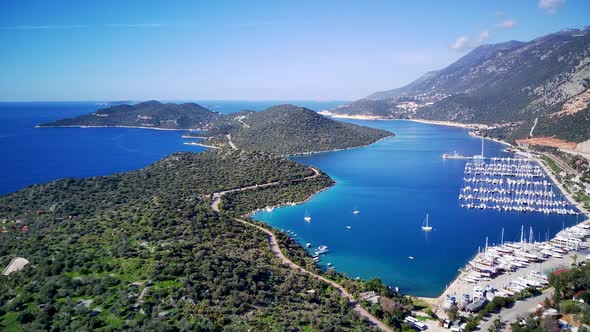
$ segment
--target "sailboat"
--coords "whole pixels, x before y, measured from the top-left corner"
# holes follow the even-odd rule
[[[421,228],[422,228],[423,231],[432,231],[433,228],[430,225],[429,227],[428,220],[428,215],[427,213],[426,218]]]
[[[484,159],[484,138],[482,134],[481,141],[481,153],[480,155],[476,155],[472,158],[477,159]]]
[[[307,209],[304,217],[304,219],[306,222],[310,222],[311,221],[311,217],[308,212]]]

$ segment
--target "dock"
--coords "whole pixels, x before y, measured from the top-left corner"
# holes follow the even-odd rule
[[[529,230],[529,240],[521,228],[521,242],[503,242],[495,246],[490,246],[486,244],[482,250],[476,254],[460,272],[457,278],[448,286],[440,297],[436,299],[436,305],[443,307],[452,303],[464,307],[476,299],[484,297],[484,293],[489,293],[488,297],[499,296],[510,296],[529,287],[542,288],[547,285],[547,274],[559,268],[569,268],[573,262],[573,255],[577,255],[577,264],[590,259],[590,225],[588,220],[580,224],[564,229],[549,241],[537,242],[533,241],[533,229]]]

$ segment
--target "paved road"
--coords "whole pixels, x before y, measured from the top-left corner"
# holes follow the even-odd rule
[[[499,313],[492,315],[485,321],[480,325],[480,331],[485,331],[487,332],[490,327],[495,319],[501,316],[502,321],[506,322],[503,330],[508,331],[510,324],[516,321],[516,319],[522,316],[525,316],[535,311],[538,303],[543,302],[546,297],[552,298],[553,294],[553,288],[551,288],[546,290],[540,295],[516,302],[513,307],[509,308],[502,309]]]
[[[534,156],[532,158],[537,161],[538,164],[542,167],[552,180],[557,186],[566,199],[573,205],[577,207],[586,217],[590,218],[590,211],[584,207],[582,203],[576,201],[571,194],[566,191],[563,185],[556,177],[550,167],[545,164],[544,160],[543,160]]]

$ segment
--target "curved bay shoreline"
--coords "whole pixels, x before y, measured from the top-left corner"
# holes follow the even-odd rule
[[[435,125],[458,127],[468,129],[482,129],[481,125],[475,124],[466,124],[443,121],[434,121],[418,119],[391,119],[371,117],[357,117],[337,116],[327,115],[336,118],[350,119],[368,121],[380,120],[409,121]],[[40,126],[38,125],[34,128],[117,128],[140,129],[145,129],[171,131],[198,131],[198,129],[178,129],[136,126],[84,126],[80,125],[64,126]],[[395,133],[365,145],[354,147],[339,149],[316,151],[286,155],[288,157],[304,156],[323,153],[343,151],[366,147],[372,145],[389,138],[395,137]],[[318,194],[333,187],[338,183],[334,183],[333,185],[322,189],[314,193],[304,200],[299,202],[288,202],[268,208],[278,208],[286,206],[303,204],[311,200]],[[545,164],[537,158],[533,157],[544,169],[545,171],[559,188],[563,193],[563,188]],[[588,218],[590,218],[590,213],[574,201],[570,195],[563,195]],[[418,297],[433,304],[437,303],[445,295],[446,289],[438,298],[424,297]],[[511,147],[510,143],[500,140],[488,137],[482,137]],[[250,217],[256,213],[264,210],[266,208],[261,208],[246,214]],[[460,272],[452,282],[450,288],[459,281],[461,274]],[[189,144],[199,145],[208,148],[219,148],[215,146],[209,146],[202,144],[195,144],[191,142]],[[481,137],[477,133],[469,132],[472,136]],[[580,223],[586,222],[589,219],[583,219]]]
[[[481,129],[486,126],[475,124],[466,124],[443,121],[435,121],[416,119],[390,119],[370,117],[366,118],[360,117],[334,116],[332,117],[365,121],[410,121],[433,125],[457,127],[468,129]],[[463,281],[459,280],[463,272],[459,272],[446,289],[437,297],[431,297],[415,296],[425,301],[432,305],[436,305],[440,304],[449,289],[457,288],[457,285]],[[584,208],[569,195],[564,194],[567,200],[578,209],[585,218],[581,218],[579,224],[586,223],[590,220],[590,212]],[[537,162],[544,170],[550,178],[553,183],[558,187],[561,192],[565,192],[560,182],[555,177],[544,163],[535,156],[528,157]],[[509,147],[513,147],[511,143],[490,137],[482,136],[470,130],[469,134],[476,137],[480,137]],[[316,194],[332,187],[332,186],[316,192],[303,202],[293,203],[297,205],[310,201]],[[369,146],[392,136],[381,139],[373,143],[358,148]],[[273,206],[272,208],[284,207],[290,203]],[[247,215],[252,216],[253,214],[265,210],[259,209]],[[314,153],[333,152],[349,149],[340,149],[342,150],[324,151]],[[315,153],[296,154],[295,156],[310,155]],[[461,266],[458,271],[462,271],[463,267]]]

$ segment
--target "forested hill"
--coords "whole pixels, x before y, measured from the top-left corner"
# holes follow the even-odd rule
[[[332,120],[306,108],[286,104],[273,106],[263,111],[251,113],[241,118],[243,124],[240,129],[231,133],[231,137],[236,146],[241,149],[264,151],[284,155],[352,148],[370,144],[380,139],[394,135],[388,131],[336,121]]]
[[[227,145],[226,135],[230,134],[241,149],[271,152],[280,155],[295,154],[351,148],[366,145],[393,134],[382,130],[335,121],[306,108],[289,105],[277,105],[260,112],[250,111],[242,111],[223,115],[213,112],[194,103],[178,104],[150,101],[132,105],[117,105],[71,119],[65,119],[39,125],[41,127],[64,126],[124,126],[171,129],[193,129],[202,130],[197,136],[208,136],[217,145]]]
[[[162,103],[152,100],[133,105],[123,104],[101,109],[89,114],[80,116],[73,118],[60,120],[39,125],[40,127],[51,126],[124,126],[171,129],[196,129],[205,130],[210,128],[223,117],[220,114],[209,110],[197,104],[193,103],[176,104],[172,103]]]
[[[21,331],[51,330],[60,331],[99,330],[202,331],[286,331],[301,330],[363,331],[372,330],[353,311],[334,288],[282,265],[271,253],[265,234],[221,214],[214,214],[209,207],[210,194],[215,191],[248,185],[278,181],[285,184],[277,187],[281,194],[276,196],[268,186],[259,197],[242,196],[234,207],[261,207],[294,197],[306,197],[332,183],[324,174],[309,182],[299,180],[314,173],[308,167],[266,154],[240,151],[209,152],[197,154],[183,153],[174,154],[141,170],[109,176],[84,179],[68,179],[32,186],[0,198],[0,267],[5,267],[15,255],[31,261],[23,270],[0,278],[0,330]],[[317,272],[313,260],[304,254],[303,249],[279,233],[280,244],[293,259]],[[363,282],[348,280],[349,285],[360,291],[365,287]]]
[[[590,132],[583,126],[576,126],[573,132],[566,130],[567,125],[588,117],[580,113],[587,113],[590,99],[590,27],[582,29],[568,29],[537,38],[528,42],[511,41],[504,43],[480,46],[444,69],[428,73],[407,86],[392,90],[378,92],[351,104],[334,109],[331,113],[355,115],[372,115],[387,118],[412,118],[453,121],[467,123],[478,123],[504,127],[503,133],[513,136],[526,136],[533,124],[535,118],[539,118],[539,128],[543,128],[543,135],[554,135],[579,142],[590,138]]]

